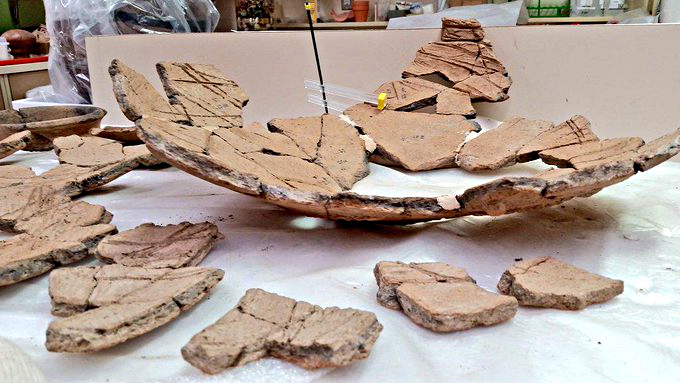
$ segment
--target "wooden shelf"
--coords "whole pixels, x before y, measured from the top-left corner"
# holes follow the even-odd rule
[[[611,20],[612,20],[612,16],[605,16],[603,17],[553,17],[533,18],[529,18],[528,24],[560,24],[583,23],[606,23]]]
[[[328,29],[386,29],[388,22],[386,21],[369,21],[367,22],[319,22],[314,24],[314,28],[319,30]],[[283,30],[308,29],[309,25],[306,23],[289,23],[287,24],[277,24],[274,29]]]
[[[528,25],[543,24],[565,24],[606,23],[612,19],[611,15],[602,17],[555,17],[533,18],[529,18]],[[386,29],[388,21],[369,21],[367,22],[319,22],[314,24],[314,28],[319,30],[356,29]],[[277,24],[274,29],[277,30],[293,30],[308,29],[308,23],[288,23],[286,24]]]

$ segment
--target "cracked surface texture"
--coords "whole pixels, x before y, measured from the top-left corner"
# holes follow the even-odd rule
[[[366,111],[366,109],[376,109],[371,106],[364,104],[355,106],[343,112],[355,122],[358,129],[373,140],[377,147],[369,159],[373,162],[389,166],[398,166],[413,171],[429,170],[456,166],[455,160],[457,148],[461,146],[469,133],[480,131],[479,125],[467,121],[461,116],[453,116],[384,110],[376,114],[372,110]]]
[[[505,177],[470,188],[463,192],[431,197],[391,197],[352,193],[353,184],[368,174],[366,147],[376,145],[375,160],[417,169],[457,165],[471,171],[495,169],[540,158],[541,153],[598,142],[585,118],[578,116],[556,126],[549,122],[516,118],[463,144],[460,131],[448,146],[439,139],[426,140],[426,134],[417,131],[388,135],[383,143],[397,143],[393,152],[405,144],[424,156],[411,163],[406,155],[384,155],[379,149],[381,143],[368,135],[365,143],[354,128],[343,120],[329,115],[288,119],[274,119],[265,127],[257,123],[239,127],[240,115],[232,108],[245,104],[245,96],[235,84],[207,66],[199,70],[219,79],[212,82],[187,74],[199,67],[175,63],[158,64],[170,102],[154,90],[145,78],[115,59],[110,68],[117,99],[126,116],[135,122],[141,138],[156,157],[200,178],[241,193],[252,195],[301,214],[338,220],[409,223],[470,215],[499,215],[553,206],[576,197],[589,197],[603,188],[625,180],[639,171],[646,170],[678,153],[677,135],[671,134],[629,153],[635,158],[616,156],[572,169],[555,169],[530,177]],[[430,102],[433,94],[438,91],[436,98],[459,97],[454,91],[469,85],[468,93],[481,92],[474,82],[510,84],[502,65],[493,54],[487,41],[455,41],[429,44],[422,48],[403,81],[385,85],[391,96],[386,112],[360,105],[354,107],[353,122],[362,127],[381,115],[398,115],[399,125],[410,118],[418,121],[441,118],[465,126],[460,115],[431,115],[390,110],[388,106],[407,109]],[[454,89],[429,81],[436,73],[449,76]],[[193,114],[196,100],[202,100],[201,105],[212,109],[211,114]],[[488,99],[503,99],[507,86],[496,87],[491,90],[499,94]],[[204,117],[220,125],[199,125]]]
[[[377,299],[380,304],[391,309],[399,310],[401,307],[397,299],[396,290],[402,283],[422,283],[466,281],[475,282],[467,273],[464,269],[450,266],[448,264],[435,262],[431,263],[413,263],[407,264],[400,262],[381,261],[375,266],[373,271],[378,285]]]
[[[624,138],[610,139],[566,146],[554,149],[542,151],[538,154],[545,163],[561,167],[569,167],[577,169],[581,169],[600,164],[610,162],[617,159],[624,161],[628,160],[632,162],[637,156],[637,150],[644,145],[644,141],[636,137]]]
[[[386,93],[387,97],[386,104],[386,109],[390,110],[405,111],[411,111],[421,109],[430,105],[436,104],[436,114],[457,115],[472,117],[477,114],[472,104],[469,94],[420,77],[412,77],[401,80],[388,82],[380,86],[374,93]]]
[[[0,242],[0,286],[9,285],[44,274],[58,266],[75,262],[89,256],[102,238],[116,232],[116,227],[109,224],[113,216],[101,206],[88,204],[82,201],[71,201],[71,197],[97,188],[130,171],[132,166],[118,164],[95,168],[79,167],[71,165],[60,165],[40,175],[36,175],[30,168],[8,165],[0,166],[0,226],[2,230],[20,234]]]
[[[436,332],[447,332],[464,330],[479,326],[487,326],[503,322],[512,318],[517,310],[517,301],[513,298],[492,293],[480,288],[464,269],[453,267],[444,263],[409,263],[382,261],[374,267],[374,274],[378,287],[377,299],[380,304],[391,309],[401,310],[415,323]]]
[[[474,19],[460,19],[444,17],[442,18],[441,41],[459,41],[463,40],[476,41],[482,41],[485,35],[480,23]]]
[[[597,275],[550,257],[541,257],[518,262],[505,271],[498,284],[498,289],[504,294],[514,296],[518,301],[520,305],[561,309],[568,310],[580,310],[591,304],[606,302],[623,292],[623,281],[611,279]]]
[[[73,135],[69,136],[56,138],[53,143],[57,155],[61,163],[84,167],[93,167],[111,165],[118,163],[131,163],[137,166],[141,165],[150,166],[159,164],[161,162],[154,158],[145,145],[124,146],[119,142],[103,138],[95,137],[83,137]]]
[[[456,161],[457,165],[466,170],[470,171],[493,170],[515,164],[517,160],[517,153],[539,135],[553,128],[553,124],[547,121],[531,120],[520,118],[514,118],[502,123],[499,127],[483,133],[463,145],[458,154]]]
[[[100,242],[96,249],[95,256],[105,262],[128,266],[151,268],[177,268],[198,265],[207,255],[217,241],[224,238],[215,225],[207,222],[195,224],[186,222],[175,225],[160,226],[150,223],[143,224],[135,228],[106,238]]]
[[[452,88],[469,94],[473,101],[502,101],[508,98],[507,92],[511,85],[511,81],[508,76],[505,68],[495,55],[490,45],[484,42],[459,40],[461,41],[449,41],[433,42],[426,44],[419,49],[414,60],[401,75],[405,78],[437,74],[450,82]]]
[[[352,309],[341,309],[336,307],[324,308],[270,293],[260,289],[249,289],[241,299],[238,305],[215,323],[194,336],[182,350],[182,355],[190,364],[206,373],[215,374],[232,367],[240,366],[267,356],[279,358],[308,369],[344,366],[368,357],[372,347],[383,327],[373,313]]]
[[[429,105],[435,104],[437,96],[443,91],[449,88],[443,85],[417,77],[414,77],[401,80],[387,82],[378,88],[374,93],[386,93],[387,97],[386,104],[386,108],[390,110],[410,111],[420,109]]]
[[[56,270],[51,273],[49,290],[52,301],[52,311],[54,315],[68,317],[51,322],[47,330],[46,346],[49,351],[58,352],[93,352],[111,347],[146,333],[167,323],[203,299],[224,276],[224,272],[218,269],[198,267],[188,267],[177,269],[151,269],[113,265],[104,266],[86,266]]]
[[[514,317],[517,311],[518,303],[514,298],[489,292],[470,282],[456,282],[452,283],[403,283],[396,291],[402,309],[409,318],[415,323],[436,332],[442,332],[461,331],[480,326],[489,326],[507,321]]]

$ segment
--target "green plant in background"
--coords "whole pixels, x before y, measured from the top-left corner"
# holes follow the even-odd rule
[[[0,33],[10,29],[14,29],[18,28],[25,29],[34,29],[45,23],[45,14],[43,0],[0,0]]]

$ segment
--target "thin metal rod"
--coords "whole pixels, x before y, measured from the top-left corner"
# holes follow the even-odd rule
[[[320,63],[316,41],[315,36],[311,14],[311,10],[307,8],[307,14],[313,45],[316,62],[319,78],[319,82],[321,86],[322,95],[324,103],[325,113],[328,114],[328,109],[326,101],[326,97],[324,85]]]

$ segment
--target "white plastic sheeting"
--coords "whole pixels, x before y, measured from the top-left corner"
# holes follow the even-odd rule
[[[148,221],[161,224],[208,220],[216,223],[227,239],[219,243],[202,265],[223,268],[227,275],[209,297],[171,323],[118,347],[90,355],[53,354],[44,350],[45,331],[51,318],[46,276],[0,289],[0,335],[14,342],[36,362],[50,382],[420,382],[548,381],[553,382],[675,382],[680,372],[680,163],[667,163],[586,199],[579,199],[554,208],[502,217],[469,217],[443,222],[404,226],[346,224],[298,216],[261,201],[224,189],[172,168],[157,170],[135,170],[82,200],[103,205],[114,214],[113,222],[122,231]],[[625,280],[625,292],[609,303],[593,306],[579,312],[521,308],[515,318],[505,324],[448,334],[436,334],[413,324],[404,314],[378,306],[372,268],[378,260],[440,261],[463,267],[485,288],[493,291],[501,274],[515,259],[549,255],[594,272]],[[182,360],[179,350],[193,335],[225,314],[252,286],[323,306],[351,307],[374,311],[385,328],[368,359],[346,368],[310,372],[276,360],[263,360],[209,378]],[[468,175],[455,169],[413,174],[399,172],[399,178],[380,176],[392,172],[375,166],[371,184],[397,188],[403,182],[426,185],[450,183],[457,177],[469,184]],[[19,153],[1,161],[45,170],[57,164],[53,153]],[[522,172],[532,172],[532,166],[524,166]],[[94,259],[80,264],[96,264]]]

